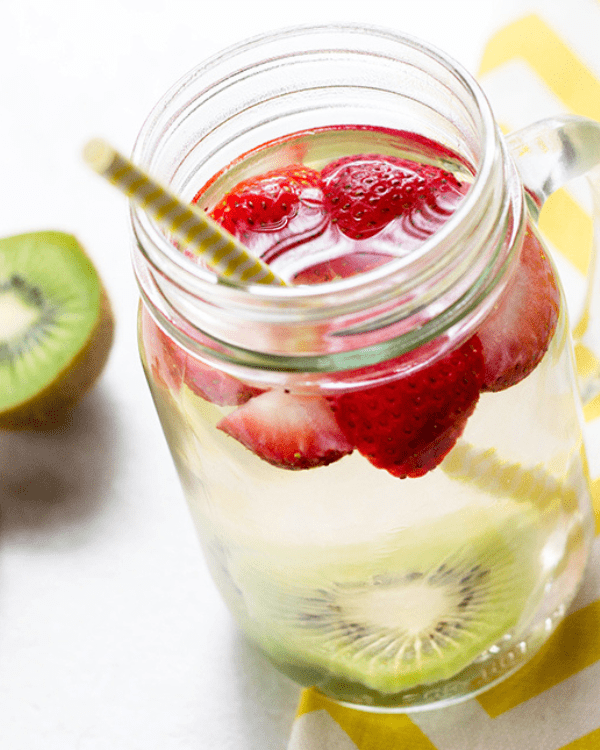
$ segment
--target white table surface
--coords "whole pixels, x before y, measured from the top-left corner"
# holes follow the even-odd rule
[[[154,103],[173,82],[207,56],[250,35],[296,23],[354,21],[383,25],[424,38],[446,50],[475,73],[484,44],[498,26],[523,13],[523,1],[439,0],[304,0],[300,2],[165,0],[2,0],[0,19],[0,236],[53,228],[75,234],[86,247],[104,278],[117,318],[116,338],[109,363],[97,386],[77,409],[72,427],[61,435],[0,433],[0,748],[8,750],[189,750],[281,750],[285,748],[300,689],[277,673],[240,638],[208,575],[139,364],[135,338],[136,288],[130,266],[126,202],[83,164],[79,152],[88,138],[100,134],[128,153],[141,123]]]

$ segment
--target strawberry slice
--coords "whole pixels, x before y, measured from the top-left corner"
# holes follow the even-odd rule
[[[302,195],[308,189],[319,187],[319,174],[313,170],[301,165],[290,165],[245,180],[237,184],[211,211],[211,217],[238,238],[242,238],[246,232],[273,232],[282,230],[291,219],[297,215]],[[200,193],[193,201],[198,202],[201,197]]]
[[[147,359],[155,379],[164,387],[177,394],[184,383],[197,395],[212,403],[222,406],[242,404],[264,391],[247,384],[226,373],[215,369],[197,360],[176,344],[157,324],[145,307],[142,312],[142,336]]]
[[[466,186],[461,183],[449,172],[430,165],[421,164],[397,157],[365,154],[341,158],[327,165],[321,172],[326,209],[343,234],[353,239],[363,239],[373,236],[395,219],[402,217],[413,224],[413,232],[423,234],[423,239],[434,231],[449,217],[466,191]],[[426,215],[425,222],[417,215],[422,212]]]
[[[499,391],[516,384],[529,375],[541,360],[547,350],[556,329],[560,308],[560,294],[554,271],[545,251],[536,236],[528,229],[525,236],[518,269],[499,301],[478,332],[482,344],[485,366],[483,390]]]
[[[175,393],[179,391],[182,383],[182,364],[176,354],[176,347],[158,325],[144,306],[141,313],[141,337],[147,363],[151,370],[154,379],[165,388]]]
[[[234,438],[262,459],[278,467],[288,469],[305,469],[327,465],[352,452],[353,446],[346,438],[338,426],[328,402],[322,397],[293,395],[283,390],[270,390],[248,401],[218,423],[217,428]]]
[[[444,357],[412,374],[384,384],[329,398],[335,417],[346,438],[376,467],[385,469],[394,476],[401,478],[422,476],[437,466],[451,449],[462,433],[477,403],[483,376],[483,360],[480,341],[474,336],[463,345]]]
[[[187,353],[179,352],[184,356],[183,375],[184,382],[195,394],[212,403],[221,406],[236,406],[244,403],[255,396],[261,394],[263,390],[253,387],[222,371],[213,368],[200,362]]]

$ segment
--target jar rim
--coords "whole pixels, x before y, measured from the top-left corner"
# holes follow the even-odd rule
[[[180,280],[189,291],[200,293],[207,286],[212,289],[216,284],[228,290],[227,296],[249,295],[266,300],[299,300],[325,297],[329,299],[332,293],[342,293],[346,290],[364,289],[381,279],[405,270],[407,266],[417,263],[450,234],[456,233],[456,229],[479,202],[494,166],[496,135],[494,118],[487,98],[471,74],[459,63],[443,51],[415,37],[376,26],[349,24],[298,25],[256,35],[240,43],[232,45],[196,66],[176,82],[157,103],[143,125],[133,149],[133,159],[144,168],[149,162],[148,150],[154,145],[152,137],[158,114],[196,79],[216,69],[225,61],[231,60],[244,51],[260,49],[268,43],[293,36],[319,35],[331,33],[383,39],[411,47],[436,60],[456,77],[473,98],[480,116],[480,134],[483,156],[468,192],[448,222],[414,252],[404,257],[392,259],[383,266],[343,279],[336,279],[325,284],[286,286],[256,284],[241,286],[218,278],[215,273],[189,260],[181,253],[176,251],[153,219],[140,207],[131,205],[131,217],[136,229],[159,248],[171,270],[181,276]],[[162,257],[153,253],[151,262]],[[162,271],[167,270],[159,260]]]

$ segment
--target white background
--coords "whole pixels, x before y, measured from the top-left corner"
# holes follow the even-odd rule
[[[286,744],[300,689],[273,671],[238,635],[208,576],[142,374],[135,343],[136,288],[130,267],[126,201],[88,169],[79,157],[84,142],[98,134],[128,153],[144,117],[165,90],[194,65],[223,47],[260,32],[296,23],[350,21],[383,25],[426,39],[450,53],[475,73],[486,40],[501,25],[525,13],[524,0],[395,0],[303,0],[299,2],[162,0],[0,0],[0,236],[49,228],[74,233],[85,245],[104,278],[117,318],[116,341],[103,379],[76,412],[72,427],[59,436],[0,433],[0,748],[8,750],[162,750],[281,750]]]

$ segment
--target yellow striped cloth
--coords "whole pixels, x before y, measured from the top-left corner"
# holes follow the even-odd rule
[[[540,653],[514,676],[474,700],[440,711],[393,715],[370,714],[339,706],[311,689],[303,690],[287,750],[517,750],[600,750],[600,397],[585,408],[586,430],[597,522],[597,534],[590,565],[581,589],[569,613]],[[486,46],[479,71],[480,82],[489,97],[502,129],[508,133],[546,116],[567,111],[600,120],[600,0],[572,0],[568,3],[538,3],[536,12],[518,18],[497,32]],[[586,323],[582,318],[585,284],[592,243],[591,201],[583,186],[576,183],[552,195],[541,212],[540,227],[552,250],[565,285],[572,320],[580,335]],[[582,344],[577,350],[579,368],[587,367],[594,355]]]

